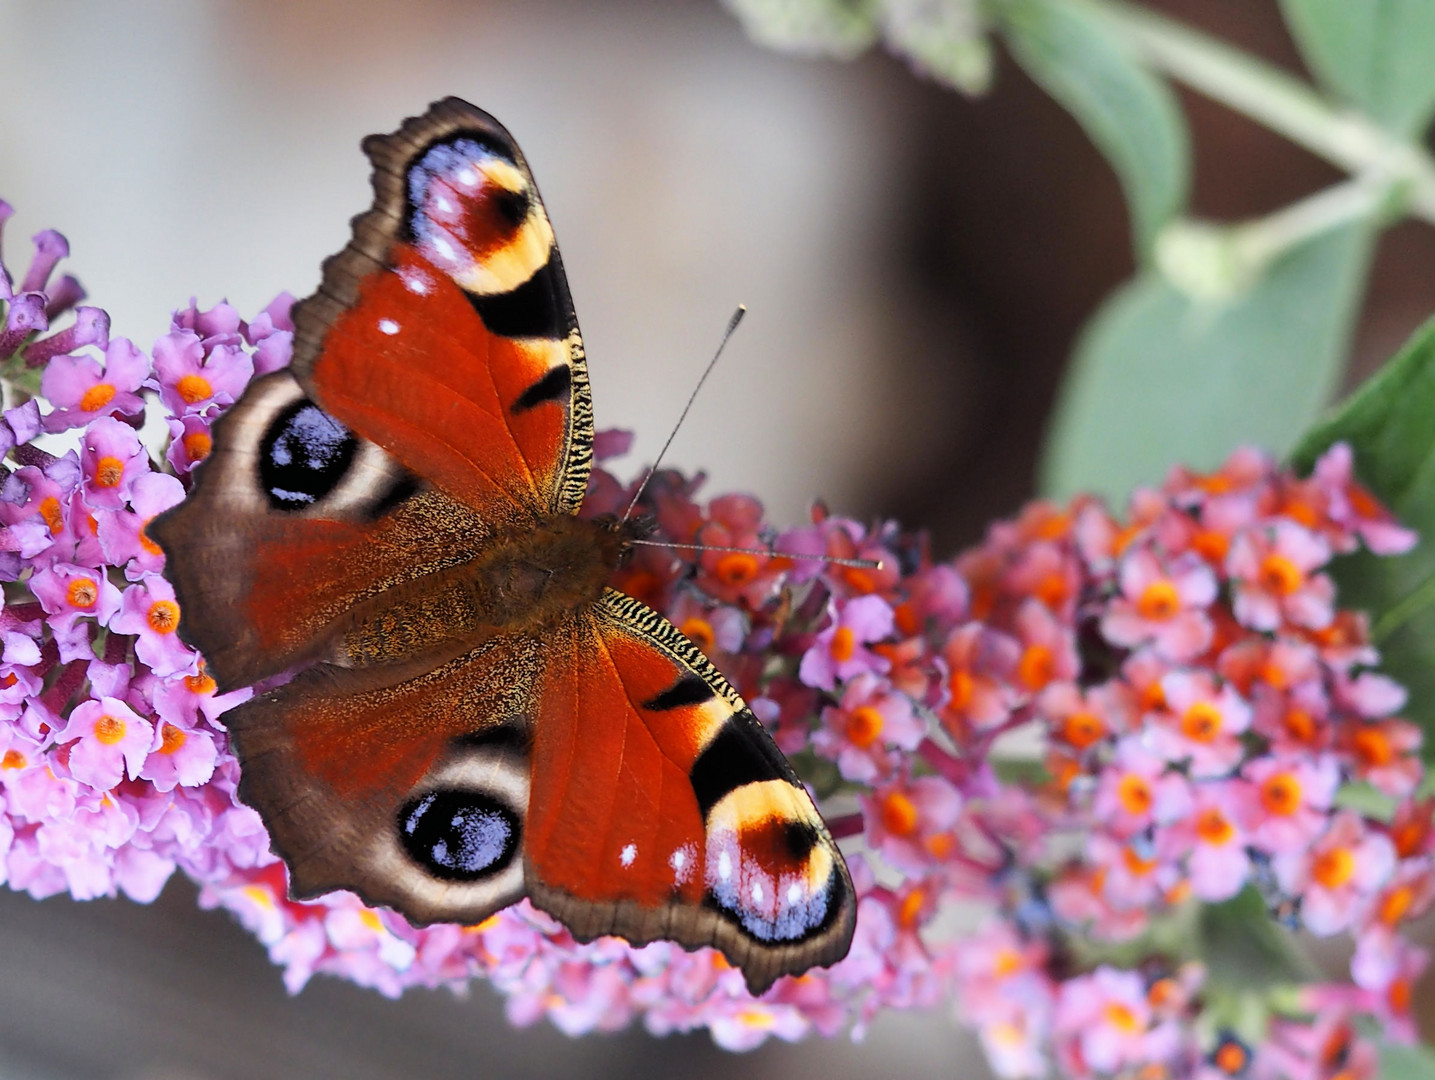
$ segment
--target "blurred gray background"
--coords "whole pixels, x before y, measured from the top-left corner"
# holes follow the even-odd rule
[[[32,232],[58,227],[73,244],[67,266],[113,316],[113,330],[149,348],[175,306],[228,299],[250,316],[282,288],[303,297],[369,197],[359,140],[453,93],[495,113],[524,146],[557,230],[590,356],[598,423],[637,431],[633,468],[656,452],[737,302],[751,313],[673,448],[674,464],[711,473],[710,493],[741,489],[760,495],[777,523],[799,522],[814,495],[859,518],[885,513],[929,530],[944,555],[1028,498],[1040,434],[1073,335],[1098,301],[1131,270],[1125,213],[1114,178],[1070,120],[1005,61],[992,96],[974,103],[917,78],[882,54],[848,64],[796,60],[758,50],[714,0],[406,0],[148,0],[0,0],[0,194],[20,211],[5,235],[9,265],[23,271]],[[259,947],[224,914],[198,911],[189,885],[175,881],[157,904],[36,902],[0,889],[0,1078],[140,1078],[578,1076],[987,1076],[973,1042],[944,1016],[883,1018],[863,1046],[817,1040],[732,1058],[702,1036],[654,1041],[639,1032],[572,1041],[545,1026],[514,1032],[484,985],[462,1001],[446,993],[412,993],[397,1003],[325,978],[290,1000]],[[1198,147],[1197,211],[1221,218],[1264,213],[1336,179],[1325,165],[1221,109],[1187,97]],[[1353,354],[1352,380],[1384,358],[1427,313],[1435,252],[1430,230],[1407,224],[1385,237]],[[1155,5],[1298,70],[1273,4],[1262,0],[1161,0]]]

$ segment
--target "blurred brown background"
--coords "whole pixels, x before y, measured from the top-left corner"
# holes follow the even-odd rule
[[[302,297],[317,283],[319,261],[345,243],[348,217],[368,204],[367,172],[357,141],[454,92],[494,112],[522,142],[557,228],[590,355],[599,424],[638,431],[636,462],[655,453],[736,302],[751,314],[674,447],[673,463],[711,472],[710,492],[743,488],[763,497],[777,523],[797,521],[814,495],[855,516],[890,515],[933,531],[937,552],[950,552],[1028,498],[1041,432],[1073,335],[1103,296],[1132,270],[1125,213],[1114,177],[1069,118],[1006,61],[990,98],[972,102],[917,78],[882,54],[850,64],[799,61],[757,50],[712,0],[308,2],[0,0],[0,194],[19,209],[5,242],[10,266],[23,268],[29,233],[55,226],[70,236],[75,271],[121,333],[148,347],[191,293],[206,305],[225,297],[251,315],[282,288]],[[572,1041],[545,1027],[514,1032],[482,985],[467,1000],[416,992],[397,1003],[323,978],[291,1001],[258,946],[222,914],[197,912],[189,886],[175,882],[158,904],[42,902],[0,891],[0,1078],[141,1078],[569,1076],[986,1076],[971,1039],[942,1017],[885,1017],[861,1048],[842,1040],[765,1048],[740,1060],[715,1051],[705,1036],[654,1041],[639,1033]],[[1244,120],[1188,95],[1197,153],[1196,211],[1228,219],[1263,213],[1337,179],[1330,168]],[[1356,374],[1370,370],[1435,307],[1435,232],[1407,224],[1383,240],[1354,350]],[[1157,6],[1297,71],[1300,65],[1270,0],[1162,0]]]

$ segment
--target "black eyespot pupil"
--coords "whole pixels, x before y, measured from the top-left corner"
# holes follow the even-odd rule
[[[259,459],[260,483],[272,505],[280,510],[299,510],[316,503],[336,488],[352,464],[358,442],[344,426],[307,400],[301,400],[284,409],[270,426],[261,441]]]
[[[428,793],[405,804],[398,813],[399,838],[407,853],[430,873],[445,880],[471,882],[493,875],[508,865],[517,850],[521,827],[517,816],[511,808],[485,794],[470,790],[446,789]]]

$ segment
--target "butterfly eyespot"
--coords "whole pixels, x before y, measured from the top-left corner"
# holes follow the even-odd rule
[[[294,511],[313,505],[336,489],[353,463],[358,443],[345,427],[307,400],[301,399],[279,413],[261,440],[259,458],[260,484],[274,509]]]
[[[519,847],[521,828],[519,817],[512,808],[484,793],[463,789],[443,789],[429,792],[404,804],[398,815],[400,841],[409,856],[435,877],[454,882],[472,882],[495,875],[510,863]]]

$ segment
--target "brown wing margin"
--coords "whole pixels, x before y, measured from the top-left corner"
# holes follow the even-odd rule
[[[532,194],[534,213],[548,219],[523,153],[507,130],[488,113],[454,96],[433,103],[424,115],[407,119],[394,134],[368,136],[362,145],[372,164],[373,207],[352,220],[353,237],[343,251],[325,260],[321,283],[316,293],[295,306],[294,371],[308,392],[328,409],[322,387],[315,386],[314,371],[332,325],[358,302],[363,281],[393,265],[395,246],[414,243],[408,171],[429,147],[467,136],[502,150],[515,164]],[[547,262],[524,281],[503,292],[481,295],[465,291],[491,334],[532,345],[548,339],[562,344],[566,362],[566,430],[547,509],[554,513],[576,513],[583,500],[592,463],[593,414],[584,348],[558,247],[553,242]]]
[[[764,992],[777,978],[845,957],[855,926],[855,894],[844,862],[821,817],[790,767],[737,694],[704,656],[660,615],[630,597],[609,589],[590,617],[577,619],[562,641],[549,648],[538,698],[526,857],[529,896],[584,940],[613,933],[637,944],[665,938],[691,949],[714,945],[742,972],[753,994]]]

